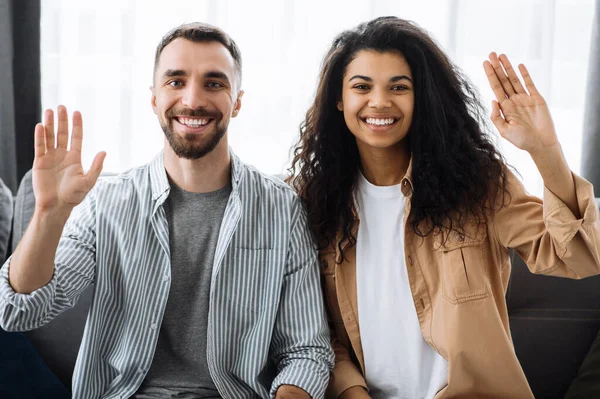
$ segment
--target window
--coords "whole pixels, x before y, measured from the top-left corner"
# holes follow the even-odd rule
[[[84,120],[84,166],[90,165],[94,155],[102,149],[108,152],[104,170],[118,172],[149,161],[163,147],[163,134],[150,106],[150,90],[154,51],[163,34],[175,26],[185,22],[204,21],[221,27],[235,39],[242,51],[245,96],[239,117],[233,120],[229,130],[230,144],[242,159],[268,173],[282,173],[288,165],[291,145],[297,140],[300,124],[314,94],[320,63],[330,43],[336,34],[359,23],[380,15],[394,15],[414,21],[431,33],[480,90],[483,103],[489,108],[492,96],[481,64],[490,51],[506,52],[514,63],[526,63],[538,88],[548,101],[563,148],[572,170],[579,171],[585,90],[593,15],[594,0],[506,0],[501,3],[472,0],[409,1],[405,0],[364,0],[360,2],[310,0],[266,1],[229,0],[173,0],[156,4],[135,0],[115,0],[99,2],[83,2],[75,0],[42,0],[42,106],[55,109],[58,104],[66,104],[69,110],[81,110]],[[509,163],[519,170],[529,191],[539,195],[542,191],[542,182],[528,155],[497,138]]]

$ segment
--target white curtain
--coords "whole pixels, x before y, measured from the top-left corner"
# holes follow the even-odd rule
[[[490,51],[505,52],[513,62],[527,65],[539,89],[549,103],[564,151],[572,169],[579,172],[585,90],[594,6],[594,0],[505,0],[501,2],[484,0],[282,0],[260,1],[238,0],[174,0],[155,2],[136,0],[85,1],[79,0],[41,0],[42,108],[53,108],[65,103],[70,111],[80,110],[84,118],[84,164],[89,165],[95,153],[101,150],[108,152],[104,170],[118,172],[149,161],[163,146],[163,134],[150,107],[150,89],[155,47],[166,31],[184,22],[204,21],[221,27],[235,39],[242,50],[244,99],[241,114],[229,125],[230,144],[242,159],[268,173],[282,173],[289,163],[291,147],[298,135],[298,128],[315,90],[320,63],[334,36],[343,30],[377,16],[394,15],[414,21],[430,32],[479,89],[485,105],[489,108],[492,96],[481,65]],[[517,168],[530,192],[542,193],[542,181],[527,154],[513,148],[498,137],[498,142],[509,163]]]

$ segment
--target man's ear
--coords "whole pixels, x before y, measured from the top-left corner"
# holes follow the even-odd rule
[[[242,102],[243,101],[241,101],[244,94],[244,90],[240,90],[237,96],[237,97],[232,113],[232,117],[235,118],[238,114],[241,108]]]
[[[151,86],[149,87],[152,94],[151,97],[151,105],[154,113],[157,114],[158,114],[156,103],[156,98],[154,86]]]

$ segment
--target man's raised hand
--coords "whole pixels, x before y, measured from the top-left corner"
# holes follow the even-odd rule
[[[69,145],[69,126],[67,108],[61,105],[57,109],[58,121],[58,127],[55,135],[54,116],[53,110],[47,109],[44,114],[44,124],[38,123],[35,128],[35,154],[32,174],[33,186],[36,202],[36,209],[43,211],[70,213],[72,209],[82,201],[95,184],[102,170],[105,152],[101,152],[96,155],[89,171],[84,173],[81,161],[81,153],[83,134],[83,126],[81,113],[76,110],[73,114],[73,123],[70,146]]]

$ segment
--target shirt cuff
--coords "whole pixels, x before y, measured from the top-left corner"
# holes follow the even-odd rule
[[[566,245],[572,239],[582,226],[594,224],[598,219],[599,212],[594,195],[593,185],[582,177],[572,173],[576,192],[578,209],[581,217],[577,218],[560,198],[559,198],[546,187],[544,189],[543,209],[545,225],[556,235],[562,237],[561,245]]]
[[[271,386],[271,390],[270,394],[273,399],[275,397],[278,389],[281,385],[292,385],[300,388],[305,391],[314,399],[323,398],[329,377],[329,370],[325,367],[314,367],[315,362],[311,360],[303,360],[301,361],[295,361],[294,364],[286,367],[277,375]]]

